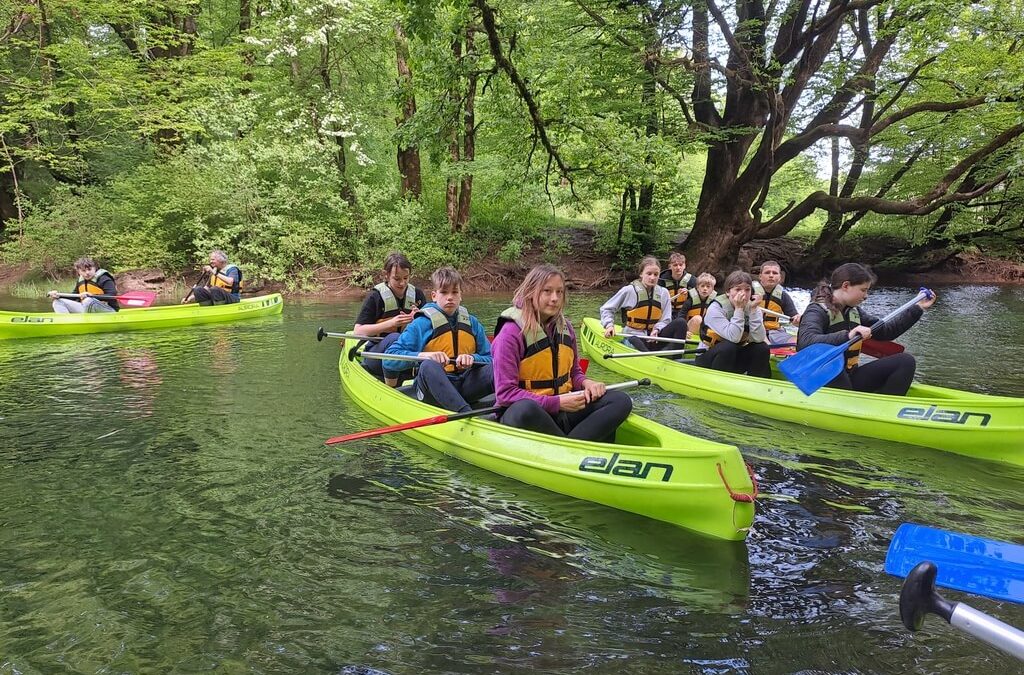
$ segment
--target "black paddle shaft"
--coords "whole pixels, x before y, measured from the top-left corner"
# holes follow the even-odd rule
[[[945,600],[936,592],[935,585],[937,570],[936,565],[929,561],[924,561],[915,566],[907,575],[901,590],[899,605],[901,621],[909,630],[916,631],[921,629],[926,613],[935,613],[949,623],[957,604]]]

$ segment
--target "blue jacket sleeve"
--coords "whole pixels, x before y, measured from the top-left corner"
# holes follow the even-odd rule
[[[422,351],[432,331],[431,320],[423,315],[414,319],[401,334],[398,340],[388,347],[385,353],[410,356],[416,356]],[[393,360],[383,360],[382,367],[387,371],[400,372],[413,369],[417,365],[415,361]]]
[[[482,324],[476,317],[471,315],[471,322],[477,347],[473,362],[485,364],[493,364],[493,359],[490,344]]]

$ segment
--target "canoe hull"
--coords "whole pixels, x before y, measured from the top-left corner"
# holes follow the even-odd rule
[[[480,418],[470,418],[403,432],[410,437],[434,449],[487,470],[552,491],[674,524],[713,538],[742,541],[753,522],[754,504],[732,499],[722,477],[735,492],[750,494],[754,488],[738,448],[688,436],[633,414],[620,428],[615,444],[573,441],[510,427]],[[347,355],[352,343],[344,344],[339,366],[343,386],[356,403],[386,426],[444,414],[440,410],[383,385]]]
[[[283,301],[279,293],[245,299],[238,303],[203,307],[196,304],[161,306],[138,309],[125,309],[115,313],[66,314],[48,313],[0,312],[0,339],[34,338],[107,332],[115,332],[178,327],[212,323],[229,322],[270,315],[280,314],[283,308]]]
[[[636,351],[617,341],[604,338],[598,321],[585,318],[580,331],[580,343],[584,351],[610,370],[629,377],[650,377],[655,384],[669,391],[721,404],[763,416],[822,429],[912,444],[989,460],[1024,465],[1024,399],[980,394],[926,385],[914,385],[906,397],[898,397],[823,388],[808,397],[777,373],[769,380],[721,372],[662,358],[603,359],[604,354]]]

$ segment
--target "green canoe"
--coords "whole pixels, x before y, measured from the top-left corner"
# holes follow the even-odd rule
[[[410,437],[448,455],[517,480],[556,492],[675,524],[710,537],[728,540],[744,540],[754,518],[753,482],[738,448],[692,437],[633,414],[619,428],[614,444],[572,440],[509,427],[484,418],[469,418],[405,431]],[[445,413],[441,410],[384,385],[348,356],[354,341],[343,342],[339,367],[342,384],[357,404],[385,425],[400,424]]]
[[[712,370],[666,358],[643,358],[603,359],[604,354],[634,352],[633,348],[615,339],[605,338],[599,320],[586,318],[579,333],[583,351],[609,369],[629,377],[647,377],[666,390],[692,397],[711,401],[756,414],[823,429],[900,442],[954,452],[969,456],[1024,466],[1024,399],[981,394],[915,383],[906,396],[900,397],[823,388],[808,397],[776,371],[773,379],[764,379]]]
[[[0,311],[0,339],[31,338],[93,333],[176,327],[208,323],[227,322],[281,313],[283,303],[280,293],[244,299],[237,303],[223,305],[203,306],[196,304],[158,306],[138,309],[124,309],[115,313],[62,314],[54,313],[33,313]]]

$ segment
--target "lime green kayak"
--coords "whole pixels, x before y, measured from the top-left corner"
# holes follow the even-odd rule
[[[692,437],[633,414],[619,427],[614,444],[572,440],[509,427],[484,418],[469,418],[404,431],[410,437],[448,455],[502,475],[552,491],[675,524],[710,537],[728,540],[744,540],[754,516],[752,479],[737,448]],[[381,383],[347,354],[353,342],[343,342],[339,367],[342,384],[356,403],[385,425],[399,424],[444,414],[443,410],[424,403]]]
[[[900,442],[959,453],[968,456],[1024,466],[1024,399],[988,395],[914,383],[907,396],[901,397],[822,388],[808,397],[776,371],[770,380],[712,370],[666,358],[603,359],[604,354],[635,352],[633,348],[615,339],[605,338],[600,324],[595,318],[584,319],[580,334],[580,343],[583,351],[609,369],[629,377],[648,377],[656,384],[669,391],[714,402],[763,416],[823,429]]]
[[[244,299],[237,303],[223,305],[203,306],[195,304],[157,306],[138,309],[124,309],[115,313],[62,314],[55,313],[32,313],[0,311],[0,339],[31,338],[93,333],[176,327],[209,323],[228,322],[281,313],[283,304],[280,293]]]

